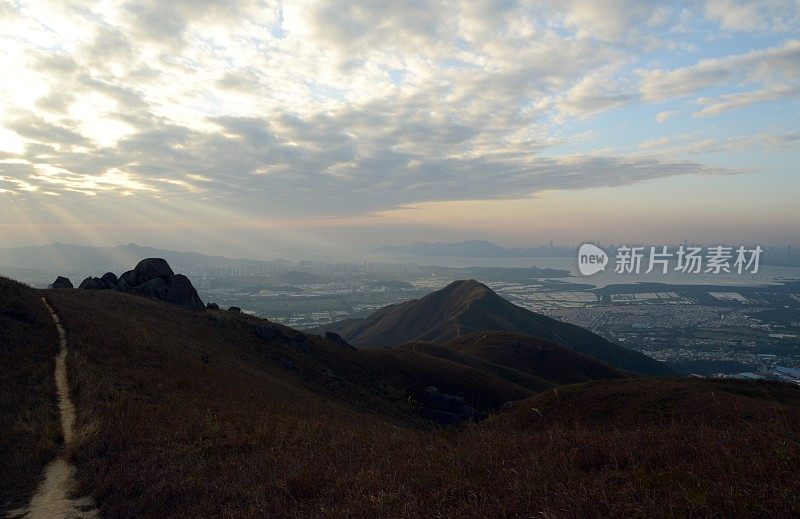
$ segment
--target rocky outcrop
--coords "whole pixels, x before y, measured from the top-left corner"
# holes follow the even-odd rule
[[[190,280],[184,275],[179,274],[171,277],[170,282],[166,289],[164,300],[167,302],[190,309],[202,310],[206,307],[197,293]]]
[[[168,279],[175,275],[173,271],[166,261],[166,260],[159,258],[147,258],[138,263],[134,270],[135,278],[135,284],[140,285],[157,278]]]
[[[95,277],[88,277],[82,281],[78,288],[80,289],[93,290],[100,290],[104,288],[99,278]]]
[[[132,270],[127,271],[120,276],[118,280],[118,284],[119,288],[123,291],[136,286],[136,273]]]
[[[138,294],[154,298],[189,309],[198,310],[205,310],[205,305],[190,281],[186,276],[180,274],[176,275],[166,261],[160,258],[148,258],[139,262],[135,268],[122,274],[119,278],[113,273],[109,272],[100,277],[88,277],[80,284],[79,289],[98,290],[114,290]],[[67,279],[60,277],[55,281]]]
[[[165,298],[168,287],[167,281],[160,278],[155,278],[133,287],[131,291],[146,296],[164,300]]]
[[[105,289],[118,289],[118,281],[117,276],[113,273],[109,272],[100,277],[100,281]]]
[[[56,289],[67,288],[75,288],[70,280],[70,279],[59,275],[56,279],[48,288]]]

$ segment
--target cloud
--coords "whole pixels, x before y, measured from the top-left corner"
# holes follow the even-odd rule
[[[691,94],[719,85],[754,85],[750,91],[781,93],[781,84],[792,88],[798,75],[798,40],[725,58],[704,59],[687,68],[643,70],[651,52],[684,52],[693,42],[673,41],[669,30],[683,14],[652,2],[628,0],[600,4],[584,0],[539,2],[513,1],[391,2],[387,0],[278,3],[213,0],[160,2],[148,0],[124,2],[45,2],[46,9],[3,7],[12,13],[0,21],[3,58],[0,62],[0,172],[4,193],[35,198],[45,192],[62,194],[61,203],[76,205],[126,197],[182,209],[197,204],[263,216],[278,215],[319,216],[369,213],[420,202],[525,197],[545,190],[624,185],[666,176],[725,172],[669,152],[628,156],[620,152],[591,150],[580,156],[554,151],[554,146],[578,142],[588,129],[574,127],[619,108]],[[700,113],[718,113],[755,100],[723,92],[700,99]],[[673,112],[661,112],[655,120],[664,120]]]
[[[800,78],[800,40],[790,40],[784,44],[766,49],[728,56],[723,58],[702,59],[695,65],[668,70],[660,69],[640,70],[642,96],[649,101],[660,101],[691,94],[707,89],[730,84],[751,83],[772,84],[786,81],[795,82]]]
[[[706,117],[716,115],[736,109],[748,106],[754,104],[800,96],[800,84],[796,85],[780,85],[767,89],[755,91],[730,94],[726,94],[718,97],[702,97],[697,99],[697,103],[705,106],[700,110],[693,113],[693,117]]]
[[[660,123],[662,123],[675,116],[679,112],[675,111],[663,111],[656,114],[655,118],[655,122]]]
[[[796,27],[800,21],[800,4],[794,0],[762,0],[758,2],[735,0],[708,0],[705,5],[705,13],[708,18],[720,24],[723,29],[731,31],[763,31],[767,30],[786,31]]]
[[[638,36],[642,28],[664,25],[668,18],[668,13],[666,8],[654,2],[644,2],[633,0],[613,0],[602,2],[591,0],[568,0],[560,4],[565,10],[564,17],[566,25],[575,29],[578,35],[596,37],[605,40],[618,40]]]
[[[674,136],[662,137],[645,141],[639,144],[638,148],[647,153],[673,154],[679,151],[688,154],[698,154],[728,152],[747,150],[747,151],[758,150],[789,150],[800,146],[800,132],[788,132],[786,133],[759,133],[754,135],[738,136],[723,138],[705,138],[696,134],[682,134]]]
[[[580,117],[585,117],[597,114],[603,111],[628,104],[638,98],[638,94],[629,87],[618,84],[613,80],[614,69],[596,72],[583,78],[562,97],[557,102],[558,109],[565,114]]]

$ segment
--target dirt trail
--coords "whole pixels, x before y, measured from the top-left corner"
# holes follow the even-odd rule
[[[44,480],[37,489],[27,508],[9,512],[7,517],[33,519],[96,518],[98,514],[93,501],[89,496],[73,498],[78,486],[75,477],[75,468],[67,462],[66,456],[63,452],[59,457],[50,463],[46,470]],[[56,325],[59,337],[59,353],[56,358],[55,377],[59,401],[60,418],[66,450],[74,443],[75,408],[70,398],[66,368],[67,343],[65,331],[58,316],[43,297],[42,299]]]

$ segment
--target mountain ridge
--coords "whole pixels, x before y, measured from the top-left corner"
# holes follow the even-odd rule
[[[391,254],[410,254],[418,256],[485,257],[513,257],[570,256],[575,250],[571,247],[545,247],[504,247],[487,240],[466,240],[459,242],[417,242],[411,245],[384,245],[374,249],[375,252]]]
[[[57,271],[84,268],[93,271],[112,271],[121,266],[135,264],[142,258],[151,257],[165,258],[170,264],[179,267],[192,266],[202,264],[208,265],[249,264],[267,264],[271,262],[279,262],[285,260],[277,259],[266,261],[240,258],[236,259],[190,251],[177,251],[137,245],[132,243],[101,247],[54,242],[50,244],[10,248],[0,248],[0,267],[11,267]]]
[[[384,307],[363,319],[342,321],[315,328],[311,332],[331,330],[341,335],[357,347],[395,347],[407,342],[427,341],[441,343],[472,332],[507,331],[550,340],[623,370],[650,375],[676,375],[670,368],[640,353],[624,348],[580,327],[559,321],[514,305],[497,294],[485,285],[474,280],[461,280],[453,283],[422,298]]]

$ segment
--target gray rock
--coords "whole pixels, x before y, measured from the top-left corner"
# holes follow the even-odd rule
[[[93,290],[100,290],[104,288],[102,283],[99,278],[94,277],[88,277],[82,281],[78,288],[80,289]]]
[[[197,293],[190,280],[184,275],[179,274],[170,277],[169,282],[164,293],[164,296],[160,298],[167,302],[192,310],[203,310],[205,305]]]
[[[118,283],[117,276],[113,273],[109,272],[101,276],[100,280],[104,287],[108,289],[118,289]]]
[[[67,277],[58,276],[56,279],[48,288],[58,289],[65,288],[74,288],[72,283]]]
[[[166,260],[158,258],[148,258],[139,262],[134,270],[126,271],[118,279],[114,273],[108,272],[100,278],[92,277],[86,278],[78,288],[95,290],[104,289],[112,289],[127,292],[131,292],[154,298],[189,309],[198,310],[205,310],[205,306],[189,279],[183,275],[175,275]],[[60,277],[56,281],[63,279],[68,283],[70,281]],[[212,306],[218,309],[217,305]]]
[[[131,289],[136,286],[137,282],[136,281],[136,274],[134,270],[129,270],[124,273],[119,277],[117,281],[119,286],[124,286],[128,288],[126,289]]]
[[[174,276],[174,272],[165,260],[161,258],[146,258],[138,263],[134,269],[136,280],[135,285],[139,285],[147,282],[153,279],[160,278],[167,279]]]
[[[149,297],[157,298],[164,301],[168,286],[167,282],[160,278],[155,278],[134,287],[133,292]]]

